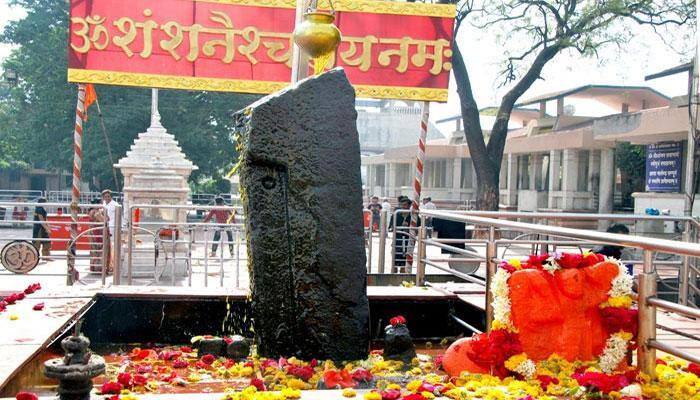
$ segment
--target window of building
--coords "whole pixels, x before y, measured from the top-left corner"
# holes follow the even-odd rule
[[[436,188],[442,188],[446,187],[446,178],[447,174],[446,168],[447,164],[446,160],[431,160],[426,163],[424,172],[426,175],[426,186]]]
[[[577,191],[584,192],[588,191],[589,171],[589,167],[590,151],[586,150],[578,151],[578,157],[577,180]]]
[[[530,155],[519,155],[518,158],[518,189],[525,190],[530,190]]]
[[[400,187],[403,186],[411,186],[411,164],[397,164],[396,167],[395,185]]]
[[[563,156],[562,151],[556,151],[556,156],[555,161],[553,164],[553,175],[554,183],[553,187],[554,191],[561,191],[563,178]]]
[[[373,180],[374,186],[384,187],[385,185],[385,166],[383,165],[375,165],[374,168]]]
[[[473,171],[474,171],[472,159],[468,158],[462,158],[461,160],[460,187],[463,189],[471,189],[474,187],[473,180]]]

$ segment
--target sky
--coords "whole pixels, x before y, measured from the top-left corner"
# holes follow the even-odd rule
[[[638,85],[649,86],[669,96],[683,95],[687,92],[687,77],[683,74],[644,82],[644,76],[669,68],[688,61],[690,56],[681,56],[661,42],[660,38],[648,29],[637,26],[634,30],[634,38],[621,49],[611,45],[602,51],[598,59],[581,57],[570,52],[560,54],[545,67],[542,80],[538,80],[521,99],[589,84],[630,85]],[[480,108],[497,105],[500,98],[507,90],[499,87],[498,72],[503,55],[503,49],[492,36],[475,29],[462,29],[458,40],[470,74],[475,97]],[[447,103],[434,103],[431,107],[431,120],[434,121],[459,114],[459,103],[453,76],[450,82],[449,98]],[[0,0],[0,30],[9,21],[23,17],[26,13],[21,9],[9,7],[6,0]],[[617,110],[606,110],[593,102],[572,102],[578,114],[589,115],[611,113]],[[4,59],[12,49],[0,44],[0,59]]]

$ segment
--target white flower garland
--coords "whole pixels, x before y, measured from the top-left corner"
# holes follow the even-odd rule
[[[602,371],[607,374],[613,373],[626,356],[628,347],[628,341],[625,334],[621,332],[614,334],[606,341],[606,346],[604,349],[602,354],[599,359],[599,365]]]
[[[510,326],[512,325],[510,317],[511,313],[511,305],[508,281],[510,277],[510,273],[503,269],[498,269],[494,275],[491,284],[491,293],[493,298],[492,305],[494,322],[498,322],[504,326]]]
[[[632,276],[628,274],[627,268],[621,261],[614,258],[606,257],[604,261],[615,263],[617,264],[619,269],[618,274],[612,281],[611,290],[607,293],[612,297],[620,297],[625,296],[632,295],[633,291],[632,289],[634,280]]]
[[[534,361],[530,359],[527,359],[519,364],[514,370],[521,375],[527,380],[531,380],[535,378],[536,372],[536,365]]]

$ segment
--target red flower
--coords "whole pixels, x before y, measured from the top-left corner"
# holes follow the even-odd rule
[[[577,380],[580,385],[583,386],[595,389],[603,393],[609,393],[613,391],[618,391],[629,385],[628,379],[622,374],[617,374],[609,375],[599,372],[586,372],[582,374],[574,374],[572,377]]]
[[[233,343],[233,339],[229,337],[223,337],[223,340],[227,345]]]
[[[530,255],[529,254],[527,264],[532,268],[538,269],[542,269],[543,263],[549,258],[549,254],[540,254],[538,255]]]
[[[201,357],[200,361],[207,365],[211,365],[216,359],[216,357],[211,354],[207,354],[202,357]]]
[[[396,400],[400,398],[401,396],[401,392],[400,390],[388,389],[390,390],[385,390],[380,392],[381,396],[382,396],[382,400]]]
[[[24,292],[19,292],[15,294],[17,300],[20,301],[24,299],[25,299],[26,296]]]
[[[29,392],[25,392],[23,391],[16,394],[16,400],[37,400],[39,399],[37,395],[33,393]]]
[[[504,261],[498,266],[503,269],[507,272],[512,274],[513,273],[516,271],[516,268],[509,263],[505,261]]]
[[[197,360],[199,361],[196,361],[195,366],[198,369],[208,369],[210,368],[210,364],[207,364],[201,360]]]
[[[314,358],[314,359],[311,360],[309,364],[312,368],[316,368],[314,367],[318,366],[318,360]]]
[[[2,300],[0,300],[0,312],[5,311],[7,307],[8,303],[6,301]]]
[[[326,387],[330,389],[341,388],[354,388],[357,384],[352,378],[350,374],[347,370],[343,369],[342,371],[334,370],[329,370],[324,373],[323,377],[323,381]]]
[[[600,308],[600,313],[603,325],[608,333],[612,334],[620,331],[621,330],[632,333],[636,337],[638,329],[638,311],[635,309],[628,309],[620,307],[606,307],[601,309]]]
[[[104,395],[105,394],[120,394],[123,388],[122,384],[118,382],[109,381],[107,382],[106,382],[101,386],[100,393]]]
[[[527,395],[527,396],[519,398],[518,400],[534,400],[534,399],[531,395]]]
[[[664,360],[660,359],[656,359],[656,364],[659,365],[667,365],[667,364]]]
[[[16,294],[11,294],[3,299],[8,305],[12,305],[15,304],[18,299],[17,300]]]
[[[181,352],[186,353],[192,353],[193,351],[193,349],[189,346],[181,346],[180,349]]]
[[[29,285],[24,291],[25,294],[31,294],[41,289],[41,284],[39,283],[36,283]]]
[[[403,397],[402,399],[405,400],[427,400],[424,396],[418,393],[414,393]]]
[[[354,370],[352,374],[352,378],[356,381],[361,382],[370,382],[373,378],[373,376],[370,371],[367,370],[363,368],[358,368]]]
[[[539,380],[542,390],[546,390],[549,385],[551,384],[555,384],[555,385],[559,383],[559,380],[555,377],[554,377],[547,375],[537,375],[536,379]]]
[[[443,355],[444,354],[440,354],[436,356],[435,356],[433,360],[434,366],[436,369],[440,370],[442,369]]]
[[[560,268],[567,269],[579,268],[583,260],[583,255],[576,253],[562,253],[560,257],[557,260],[558,265],[562,267]]]
[[[33,306],[33,310],[38,311],[40,311],[44,309],[45,305],[43,302],[39,302],[41,303],[38,303]]]
[[[121,384],[123,387],[127,388],[131,388],[133,384],[132,381],[132,375],[127,372],[123,372],[118,374],[117,378],[117,382]]]
[[[292,375],[305,381],[307,381],[312,378],[314,372],[312,366],[304,366],[288,365],[286,371],[287,373]]]
[[[512,356],[523,352],[522,345],[517,334],[504,330],[495,330],[488,333],[473,335],[471,346],[467,356],[475,363],[485,368],[492,370],[494,375],[501,377],[506,377],[509,373],[504,364],[506,360]]]
[[[694,374],[699,377],[700,377],[700,365],[695,363],[690,363],[687,368],[687,371]]]
[[[265,384],[263,380],[258,378],[252,378],[250,382],[250,386],[254,386],[258,391],[265,391],[267,390],[265,386]]]
[[[147,379],[146,376],[139,374],[137,374],[133,376],[132,384],[135,386],[143,386],[147,383]]]
[[[419,393],[427,392],[435,394],[436,389],[439,389],[436,386],[424,381],[421,384],[417,390],[418,394]]]
[[[187,368],[189,364],[187,361],[177,358],[179,359],[175,359],[172,364],[172,367],[178,369]]]
[[[395,327],[398,325],[405,325],[407,321],[406,322],[406,318],[400,315],[399,315],[390,319],[390,324]]]
[[[278,362],[272,359],[266,359],[262,361],[261,362],[261,370],[264,371],[268,368],[272,367],[273,368],[278,368]]]
[[[138,348],[134,348],[129,355],[129,358],[133,361],[140,361],[153,356],[156,354],[153,350],[142,349]]]
[[[112,395],[114,396],[110,396],[107,400],[120,400],[119,397],[119,395]]]
[[[136,369],[136,372],[140,374],[147,374],[153,372],[153,367],[149,365],[138,365]]]
[[[598,254],[594,253],[587,253],[584,258],[583,256],[582,262],[579,268],[590,267],[595,265],[601,262],[605,259],[603,255]]]

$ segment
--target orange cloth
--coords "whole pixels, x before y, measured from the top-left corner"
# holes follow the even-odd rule
[[[603,326],[599,312],[599,305],[607,300],[612,281],[620,271],[616,263],[602,262],[591,267],[576,269],[567,269],[557,272],[554,276],[547,272],[533,269],[520,270],[513,273],[508,282],[510,291],[511,309],[511,319],[519,334],[519,338],[528,357],[535,361],[543,360],[555,353],[570,361],[579,360],[593,360],[601,354],[608,336]],[[485,373],[484,369],[469,360],[470,338],[458,340],[451,345],[443,356],[443,369],[452,376],[458,376],[460,372]]]
[[[88,109],[91,105],[97,101],[97,97],[95,89],[93,84],[86,84],[84,110],[83,118],[86,122],[88,119]]]

